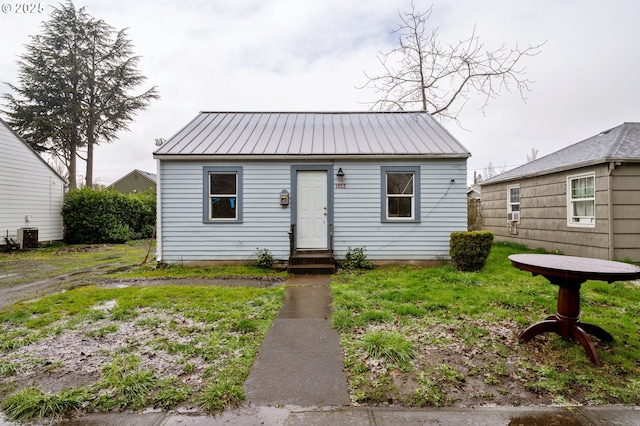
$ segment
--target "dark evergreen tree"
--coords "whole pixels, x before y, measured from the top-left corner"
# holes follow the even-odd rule
[[[54,9],[49,20],[43,23],[41,34],[33,36],[19,62],[18,84],[10,86],[18,95],[5,94],[7,122],[37,151],[50,153],[61,161],[67,169],[70,188],[78,187],[76,180],[78,149],[83,147],[87,149],[86,186],[93,186],[93,149],[95,145],[114,141],[119,131],[127,129],[137,111],[145,109],[152,99],[159,98],[155,86],[140,95],[130,95],[131,91],[143,83],[146,79],[138,70],[139,57],[133,55],[133,47],[124,30],[117,31],[109,25],[88,15],[83,7],[77,10],[71,1]]]

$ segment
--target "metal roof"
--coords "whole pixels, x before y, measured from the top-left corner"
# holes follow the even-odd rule
[[[452,157],[470,157],[470,152],[439,123],[426,112],[201,112],[188,124],[153,153],[156,158],[191,156],[311,156],[319,157],[361,155]]]
[[[623,124],[600,133],[583,141],[574,144],[536,160],[513,169],[480,183],[482,185],[491,184],[505,181],[537,176],[613,161],[640,161],[640,123],[623,123]]]

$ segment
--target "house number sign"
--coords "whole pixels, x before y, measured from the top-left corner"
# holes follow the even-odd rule
[[[336,183],[335,185],[335,189],[346,189],[347,187],[346,183]]]

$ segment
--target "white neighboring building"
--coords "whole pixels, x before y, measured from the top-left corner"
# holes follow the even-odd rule
[[[65,182],[61,176],[57,173],[19,136],[0,118],[0,245],[5,245],[5,238],[9,237],[16,240],[19,234],[24,234],[24,229],[37,229],[38,242],[49,242],[63,239],[63,223],[61,212],[64,199]]]

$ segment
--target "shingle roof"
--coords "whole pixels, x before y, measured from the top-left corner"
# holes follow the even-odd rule
[[[157,182],[157,174],[136,169],[133,171],[136,171],[150,180],[154,182]]]
[[[155,158],[167,156],[288,156],[325,156],[372,155],[464,157],[470,157],[470,152],[440,124],[427,113],[422,112],[208,112],[201,112],[188,124],[153,153]]]
[[[508,171],[485,181],[481,185],[491,184],[511,180],[548,174],[611,161],[640,161],[640,123],[625,123],[608,130],[604,131],[599,134],[550,154],[546,156]]]

